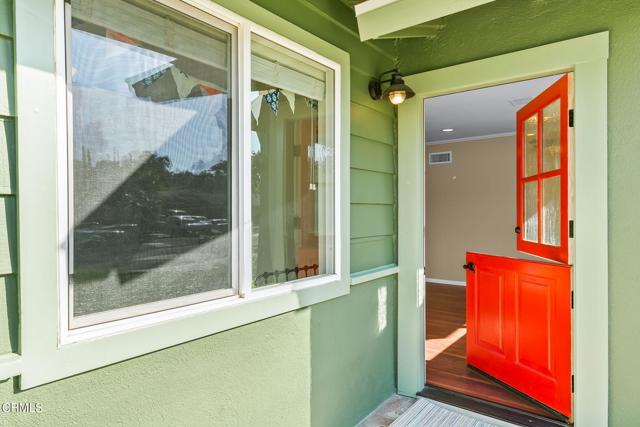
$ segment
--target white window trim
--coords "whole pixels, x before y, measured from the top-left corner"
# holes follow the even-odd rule
[[[234,262],[238,267],[238,291],[236,295],[69,330],[69,311],[66,238],[67,223],[67,134],[65,17],[64,0],[56,0],[53,11],[36,0],[23,0],[16,9],[17,55],[17,88],[20,99],[18,134],[22,150],[18,165],[20,182],[19,217],[19,238],[22,358],[24,365],[20,386],[25,389],[167,347],[310,305],[349,293],[349,240],[349,111],[343,108],[349,101],[349,68],[348,54],[249,2],[229,6],[311,47],[307,47],[244,17],[207,0],[155,0],[168,6],[188,5],[237,27],[238,60],[238,141],[250,141],[251,33],[266,38],[333,70],[334,74],[334,196],[334,258],[333,273],[307,279],[301,279],[262,289],[251,289],[251,264]],[[239,219],[237,226],[239,253],[247,259],[252,249],[250,198],[250,165],[249,144],[238,143],[239,179],[237,185]],[[38,212],[57,212],[54,220],[34,227]],[[45,17],[42,31],[33,33],[33,12]],[[36,57],[55,65],[44,73],[33,66]],[[50,88],[49,97],[37,92],[43,87]],[[41,149],[43,141],[54,143],[54,147]],[[33,161],[35,152],[39,154],[37,161]],[[54,243],[58,249],[51,252]]]
[[[235,32],[231,46],[232,94],[243,101],[233,98],[232,119],[232,194],[246,196],[241,202],[232,197],[232,205],[231,272],[231,289],[224,289],[162,300],[95,313],[73,319],[73,287],[69,277],[73,254],[68,242],[72,242],[72,232],[71,227],[73,211],[70,197],[72,185],[71,152],[72,107],[67,102],[59,108],[65,111],[66,129],[63,141],[59,141],[59,190],[60,222],[59,226],[60,268],[59,288],[60,292],[60,345],[91,339],[177,318],[201,310],[211,310],[228,305],[240,304],[246,299],[262,295],[277,295],[284,292],[293,292],[297,288],[321,285],[341,278],[337,268],[335,273],[275,284],[262,289],[253,289],[252,284],[252,272],[248,260],[252,258],[251,175],[251,153],[243,150],[251,139],[251,104],[244,99],[246,94],[250,94],[252,62],[240,64],[239,56],[248,56],[251,62],[251,35],[256,34],[329,68],[335,72],[339,70],[339,64],[254,23],[232,14],[227,15],[212,4],[197,1],[171,0],[154,0],[158,3],[229,33]],[[65,50],[60,61],[68,65],[70,58],[69,40],[71,12],[69,3],[65,3]],[[334,147],[339,141],[339,120],[335,120],[333,139]],[[191,4],[205,16],[194,17],[184,6]],[[339,230],[335,230],[333,245],[339,255]],[[339,177],[335,176],[335,197],[339,201]],[[339,150],[336,150],[334,170],[339,173]],[[69,100],[70,83],[67,75],[65,100]],[[238,224],[246,224],[242,230],[238,230]],[[238,247],[238,234],[243,243]],[[333,214],[337,217],[340,212],[336,209]],[[331,265],[340,264],[332,261]]]
[[[59,129],[63,132],[60,137],[65,138],[66,144],[59,140],[58,175],[59,189],[59,220],[60,276],[59,280],[60,296],[60,345],[76,342],[87,336],[94,338],[100,336],[100,331],[111,331],[115,329],[111,323],[118,322],[119,327],[115,330],[122,331],[134,327],[140,322],[136,320],[142,316],[190,306],[207,301],[220,300],[228,301],[238,294],[239,282],[238,267],[240,262],[238,250],[238,238],[237,227],[233,227],[231,232],[230,267],[230,288],[220,289],[168,299],[165,299],[93,313],[76,318],[73,311],[73,284],[69,277],[72,273],[73,259],[73,235],[71,225],[74,221],[71,194],[73,186],[73,134],[73,109],[72,105],[70,72],[71,56],[70,42],[71,28],[71,4],[64,2],[64,18],[65,22],[63,38],[66,50],[58,62],[66,64],[65,75],[65,85],[60,95],[66,102],[59,107],[66,119],[66,123],[60,123]],[[198,17],[193,18],[232,35],[230,51],[233,53],[230,59],[232,74],[231,94],[238,94],[238,59],[236,54],[239,50],[237,39],[238,27],[211,14],[199,13]],[[231,164],[232,194],[238,194],[238,175],[235,171],[238,165],[238,146],[239,100],[232,97]],[[239,214],[237,201],[232,199],[232,224],[238,224]],[[184,7],[180,8],[179,1],[169,1],[175,6],[166,5],[178,13],[188,14]],[[129,321],[120,323],[121,319]],[[162,321],[161,315],[157,321]]]

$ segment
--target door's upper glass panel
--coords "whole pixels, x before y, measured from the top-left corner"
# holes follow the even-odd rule
[[[547,172],[559,169],[561,161],[561,131],[560,108],[560,99],[558,99],[543,109],[542,114],[543,119],[542,126],[542,160],[543,172]]]
[[[553,177],[542,180],[542,243],[554,246],[560,246],[561,242],[561,176],[553,176]]]
[[[119,0],[99,1],[73,0],[69,68],[72,94],[73,128],[70,150],[71,247],[70,276],[73,317],[77,318],[143,304],[140,309],[126,311],[132,315],[158,309],[147,304],[172,299],[165,306],[183,305],[194,299],[208,299],[232,294],[231,257],[231,118],[230,103],[232,82],[231,53],[233,34],[179,15],[164,8],[145,8]]]
[[[333,179],[334,158],[333,125],[334,105],[333,100],[334,74],[331,69],[254,34],[252,41],[251,101],[252,121],[251,158],[253,242],[253,286],[260,287],[333,272],[334,243],[333,214],[335,183]]]
[[[568,185],[571,181],[569,163],[569,139],[571,135],[568,126],[569,110],[571,103],[569,86],[572,80],[569,73],[561,76],[517,112],[517,119],[523,131],[518,137],[520,154],[518,173],[518,200],[519,224],[524,231],[517,238],[517,247],[519,251],[555,261],[566,263],[570,261],[570,246],[571,242],[569,234],[571,196]],[[532,165],[535,162],[526,160],[527,155],[533,156],[534,144],[537,151],[537,172]],[[537,143],[534,143],[534,116],[537,118]],[[527,144],[532,147],[527,151]],[[531,132],[526,131],[528,125]]]
[[[525,120],[523,132],[524,132],[524,176],[527,177],[535,175],[538,173],[538,116],[534,115]]]
[[[524,240],[531,242],[538,242],[538,182],[536,181],[524,182],[524,216],[523,220],[524,230]]]

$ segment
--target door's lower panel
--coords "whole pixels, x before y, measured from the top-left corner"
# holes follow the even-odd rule
[[[467,253],[467,263],[473,263],[474,269],[467,272],[467,363],[539,402],[571,418],[571,270],[570,266],[471,253]]]

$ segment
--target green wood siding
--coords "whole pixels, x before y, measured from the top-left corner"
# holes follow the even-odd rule
[[[352,239],[380,236],[393,236],[395,232],[394,225],[394,210],[393,205],[375,204],[353,204],[351,208],[351,233]]]
[[[13,6],[11,0],[0,0],[0,35],[12,37],[14,33],[13,28]]]
[[[17,307],[18,301],[16,280],[14,276],[0,276],[0,354],[4,354],[18,351],[18,327],[17,322],[18,316]]]
[[[394,154],[393,156],[394,147],[386,143],[380,143],[374,140],[360,137],[354,134],[351,139],[351,168],[392,174],[395,173]]]
[[[15,129],[13,119],[9,118],[0,118],[0,195],[15,194]]]
[[[394,236],[378,236],[374,237],[368,237],[352,240],[351,251],[351,257],[352,269],[355,271],[363,271],[394,263],[396,258],[395,240]]]
[[[351,133],[354,135],[376,141],[393,145],[394,141],[394,123],[393,116],[389,113],[385,114],[370,107],[357,103],[352,103],[351,112]]]
[[[16,254],[16,207],[15,198],[16,190],[15,167],[16,151],[15,122],[13,116],[15,113],[14,62],[14,43],[13,2],[9,0],[0,0],[0,354],[10,353],[18,351],[18,310],[17,281],[14,275],[17,263]]]
[[[2,196],[0,199],[0,275],[14,274],[16,265],[16,211],[15,198],[12,196]]]
[[[396,194],[397,170],[393,112],[388,103],[381,101],[373,101],[366,93],[367,99],[362,99],[362,103],[352,101],[351,110],[351,238],[351,271],[357,272],[395,263],[397,259]],[[363,93],[368,79],[355,79],[351,93]]]
[[[14,66],[13,43],[13,39],[0,36],[0,116],[12,116],[14,113],[15,102],[14,95]]]
[[[389,174],[356,169],[352,169],[351,183],[352,193],[352,203],[383,204],[393,205],[394,200],[394,184],[393,175]]]

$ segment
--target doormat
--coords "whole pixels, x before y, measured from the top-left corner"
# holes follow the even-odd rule
[[[472,416],[456,412],[444,406],[442,406],[428,399],[420,398],[412,406],[391,424],[390,427],[498,427],[507,425],[503,423],[495,424],[477,419]]]

